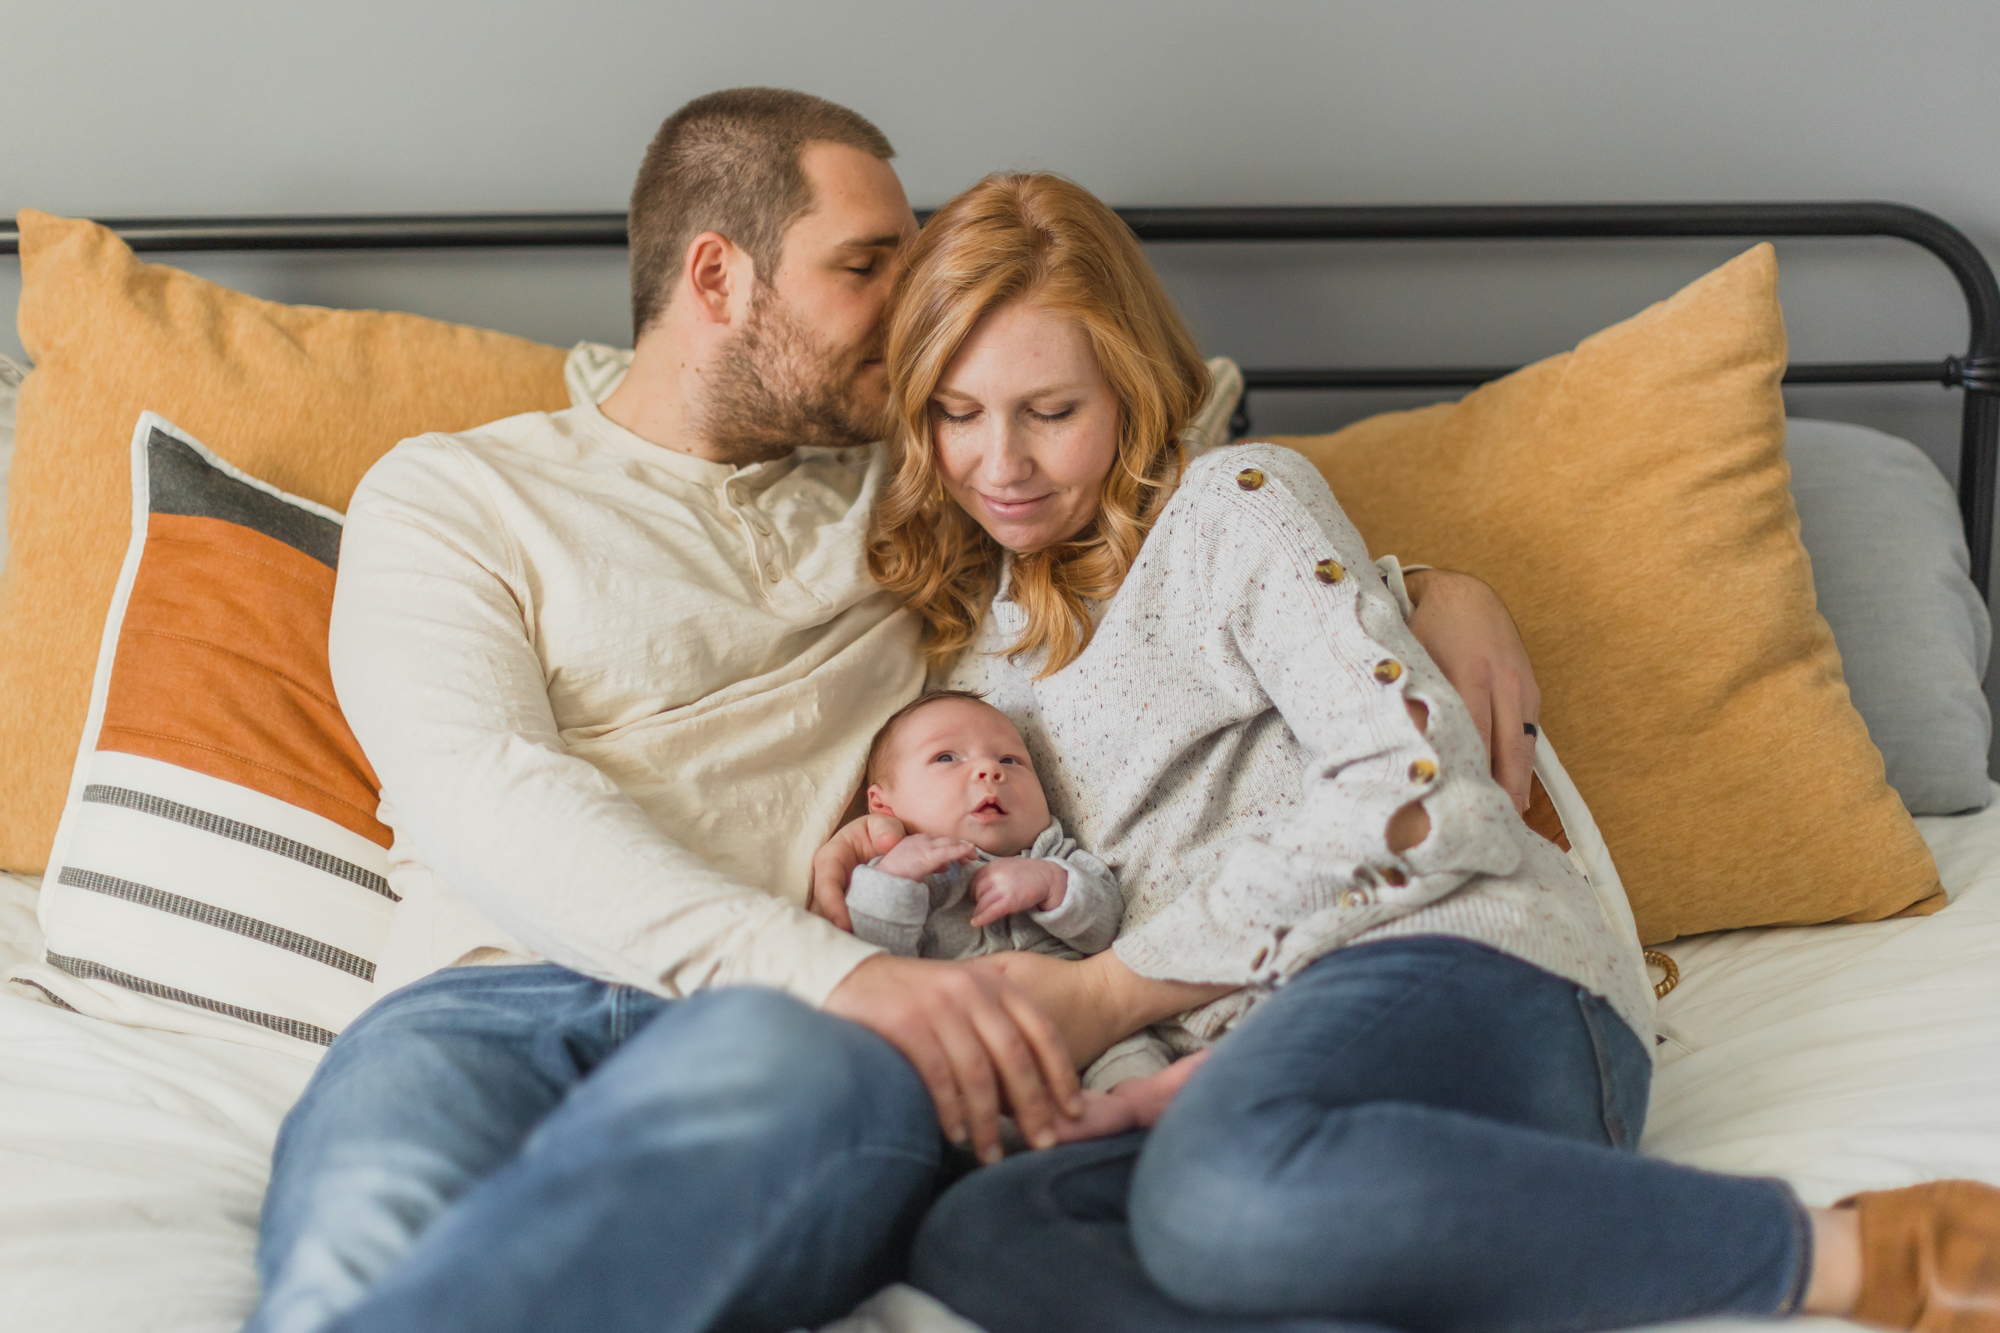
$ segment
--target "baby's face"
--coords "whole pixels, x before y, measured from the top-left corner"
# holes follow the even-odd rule
[[[908,715],[892,732],[878,780],[867,791],[871,810],[898,818],[909,833],[961,838],[995,856],[1009,856],[1027,850],[1050,821],[1046,799],[1018,731],[998,709],[974,700],[944,699]]]

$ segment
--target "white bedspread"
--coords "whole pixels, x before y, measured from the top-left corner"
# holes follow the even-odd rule
[[[1732,932],[1673,945],[1684,979],[1659,1010],[1664,1046],[1645,1150],[1713,1169],[1783,1176],[1814,1204],[1851,1191],[1961,1175],[2000,1183],[2000,804],[1976,816],[1919,820],[1954,901],[1933,917],[1850,926]],[[18,994],[0,999],[0,1328],[88,1333],[230,1333],[255,1295],[250,1255],[271,1142],[281,1117],[310,1074],[310,1061],[221,1040],[130,1029],[78,1016]],[[909,1289],[891,1289],[842,1326],[842,1333],[966,1333],[971,1327]],[[0,967],[38,946],[31,886],[0,878]]]

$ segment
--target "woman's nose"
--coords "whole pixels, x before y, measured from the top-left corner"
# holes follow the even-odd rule
[[[987,488],[996,489],[1017,485],[1031,477],[1034,471],[1033,457],[1020,446],[1021,442],[1015,439],[1015,426],[1011,423],[996,425],[983,445],[977,471],[978,480]]]

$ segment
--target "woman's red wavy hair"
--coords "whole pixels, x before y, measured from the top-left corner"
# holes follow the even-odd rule
[[[971,642],[998,582],[1004,550],[943,492],[932,435],[931,399],[945,370],[982,317],[1017,299],[1079,320],[1120,406],[1116,461],[1103,482],[1097,517],[1069,539],[1015,557],[1009,595],[1026,615],[1026,629],[1007,651],[1016,657],[1047,647],[1042,677],[1066,667],[1088,643],[1093,627],[1089,604],[1115,593],[1179,477],[1186,456],[1179,437],[1205,400],[1211,379],[1187,330],[1132,233],[1112,210],[1084,189],[1059,176],[1038,173],[991,175],[946,204],[926,225],[897,284],[887,340],[892,477],[873,520],[867,556],[872,575],[923,617],[925,654],[934,668],[950,661]]]

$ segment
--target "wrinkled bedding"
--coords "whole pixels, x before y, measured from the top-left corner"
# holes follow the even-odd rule
[[[1660,1005],[1661,1062],[1644,1150],[1701,1167],[1785,1177],[1809,1203],[1942,1175],[2000,1180],[2000,805],[1974,815],[1919,820],[1953,902],[1933,917],[1858,925],[1736,931],[1671,945],[1684,979]],[[311,1072],[311,1060],[216,1039],[128,1028],[63,1011],[16,987],[0,997],[0,1326],[80,1333],[229,1333],[255,1296],[251,1255],[270,1146],[281,1118]],[[841,1333],[977,1333],[941,1307],[907,1288],[891,1288],[839,1326]],[[0,968],[39,951],[32,884],[0,876]]]

